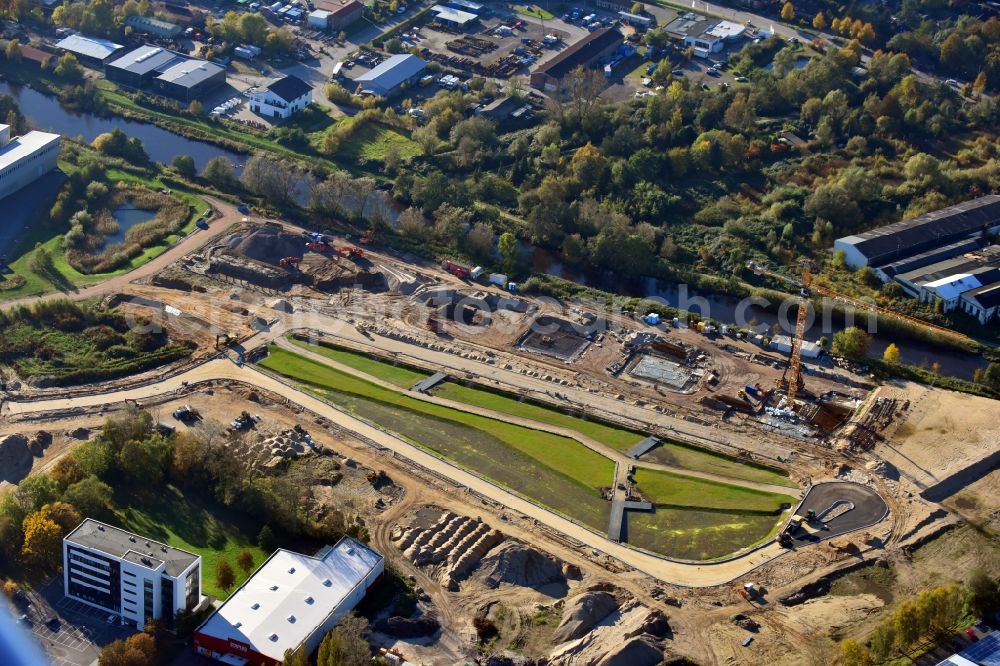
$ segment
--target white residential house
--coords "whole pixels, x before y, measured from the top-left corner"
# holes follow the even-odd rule
[[[250,107],[253,112],[268,118],[286,119],[307,106],[312,102],[312,86],[292,74],[269,84],[265,89],[250,95]]]

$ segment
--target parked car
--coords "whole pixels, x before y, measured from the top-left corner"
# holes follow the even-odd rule
[[[195,223],[197,228],[205,230],[209,230],[209,225],[207,221],[203,218],[199,218]]]

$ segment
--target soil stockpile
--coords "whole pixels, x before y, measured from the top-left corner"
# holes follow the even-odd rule
[[[486,587],[494,589],[503,585],[509,585],[525,587],[536,587],[565,580],[560,563],[549,555],[516,542],[509,542],[502,545],[481,562],[480,569],[484,576],[483,583]]]
[[[567,602],[562,621],[553,635],[553,642],[557,644],[580,638],[586,634],[603,619],[620,607],[614,596],[607,592],[597,591],[585,593],[572,599]]]

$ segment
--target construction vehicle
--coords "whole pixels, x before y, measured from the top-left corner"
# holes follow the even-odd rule
[[[240,431],[250,429],[255,423],[254,418],[246,411],[242,411],[238,417],[231,422],[230,427],[235,430]]]
[[[283,267],[293,267],[297,268],[302,261],[302,257],[291,256],[280,259],[279,265]]]
[[[355,246],[342,246],[336,250],[337,254],[342,257],[349,258],[362,258],[366,255],[363,249]]]
[[[372,243],[374,238],[374,230],[368,229],[359,239],[359,243],[362,245],[368,245]]]
[[[177,408],[173,413],[173,417],[178,420],[184,422],[193,421],[200,418],[200,413],[190,405],[188,404]]]
[[[311,241],[306,244],[306,246],[309,250],[320,253],[326,253],[331,251],[332,247],[328,243],[324,242],[319,242]]]
[[[467,267],[448,260],[445,260],[442,264],[442,268],[460,279],[467,279],[471,273],[471,269]]]
[[[869,303],[862,302],[824,287],[812,284],[812,265],[808,262],[804,262],[802,278],[796,279],[762,267],[752,261],[747,264],[747,269],[757,275],[776,279],[799,289],[799,305],[795,333],[793,338],[789,365],[778,382],[778,389],[785,393],[791,406],[794,408],[794,399],[803,386],[801,371],[801,348],[807,320],[809,302],[813,294],[826,297],[861,310],[896,318],[966,342],[970,339],[964,334]]]

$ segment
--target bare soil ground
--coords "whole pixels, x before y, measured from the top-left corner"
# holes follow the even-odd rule
[[[911,383],[901,383],[878,389],[880,394],[898,396],[911,402],[907,417],[896,425],[894,433],[884,443],[877,445],[874,452],[896,467],[903,475],[923,486],[930,486],[961,471],[976,462],[1000,449],[1000,422],[997,418],[997,401]]]

